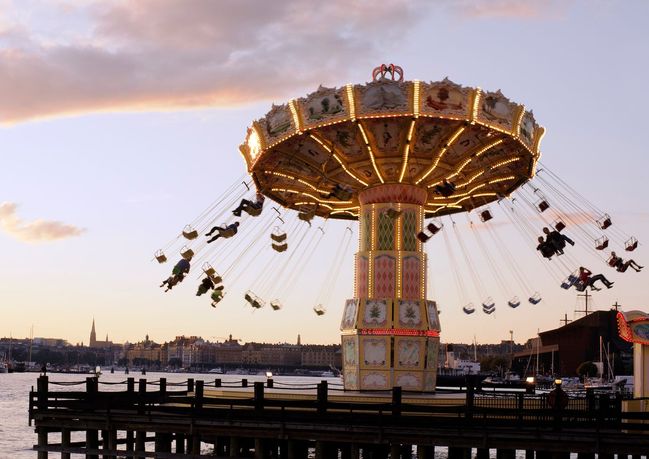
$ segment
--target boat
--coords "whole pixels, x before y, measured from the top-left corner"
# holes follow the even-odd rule
[[[222,374],[224,373],[222,368],[220,367],[215,367],[217,368],[213,368],[207,372],[210,374]]]
[[[9,369],[7,363],[3,361],[4,362],[0,362],[0,373],[8,373],[9,371]]]

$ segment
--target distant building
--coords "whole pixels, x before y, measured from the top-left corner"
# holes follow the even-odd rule
[[[95,321],[93,317],[91,330],[90,334],[89,347],[92,348],[107,349],[113,347],[115,344],[108,340],[108,335],[106,335],[105,341],[98,341],[96,338]]]
[[[540,340],[534,339],[530,340],[528,349],[515,353],[513,367],[521,373],[528,369],[527,374],[532,374],[533,369],[537,368],[537,359],[540,374],[553,374],[561,376],[577,376],[576,370],[581,363],[588,361],[595,362],[600,361],[600,354],[606,370],[610,366],[615,374],[624,375],[632,374],[632,345],[619,337],[617,327],[616,316],[617,310],[597,311],[559,328],[539,333]]]

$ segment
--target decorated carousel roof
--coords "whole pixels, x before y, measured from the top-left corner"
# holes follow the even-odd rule
[[[373,82],[336,88],[321,88],[305,97],[272,107],[265,117],[253,122],[240,149],[257,187],[262,193],[286,207],[330,218],[356,219],[359,207],[358,192],[374,186],[391,183],[407,183],[427,189],[426,217],[430,217],[471,210],[507,195],[533,176],[540,155],[539,146],[545,130],[535,122],[532,112],[506,98],[500,91],[492,92],[459,85],[447,79],[436,82],[403,81],[401,68],[390,65],[375,69]],[[438,192],[443,180],[453,184],[455,190],[448,197]],[[344,200],[338,194],[334,190],[344,190]]]

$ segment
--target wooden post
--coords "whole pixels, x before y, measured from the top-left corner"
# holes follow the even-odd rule
[[[147,452],[146,451],[146,432],[142,431],[137,431],[136,434],[135,444],[135,448],[136,452],[143,453]],[[137,455],[136,458],[141,459],[145,457],[144,455]]]
[[[171,437],[168,433],[155,432],[155,453],[171,453]]]
[[[392,443],[390,447],[390,459],[400,459],[401,457],[401,445],[398,443]]]
[[[248,387],[248,382],[247,378],[242,378],[242,387],[244,388]]]
[[[142,378],[140,380],[139,378],[138,393],[139,402],[138,405],[138,414],[143,415],[145,412],[147,387],[146,386],[146,379]]]
[[[184,454],[185,452],[185,437],[184,435],[180,433],[176,433],[175,436],[175,450],[176,454]]]
[[[108,431],[104,429],[101,432],[101,440],[102,458],[105,459],[111,459],[107,453],[105,452],[108,448]]]
[[[476,457],[476,459],[489,459],[490,455],[489,449],[487,448],[477,448]]]
[[[430,445],[417,445],[417,459],[434,459],[434,446]],[[481,459],[483,458],[478,458]]]
[[[393,387],[392,392],[392,416],[397,417],[401,416],[402,406],[402,388],[399,386]]]
[[[44,427],[38,427],[37,430],[38,440],[38,444],[39,450],[37,454],[37,459],[48,459],[48,452],[44,448],[48,448],[48,430]]]
[[[322,380],[317,387],[317,410],[320,415],[326,413],[328,401],[328,384],[326,380]]]
[[[125,443],[126,447],[126,451],[130,452],[134,451],[134,433],[132,430],[128,430],[127,432],[126,430],[126,439]]]
[[[230,438],[229,456],[235,458],[239,457],[240,451],[240,442],[238,437],[232,436]]]
[[[66,428],[62,428],[61,433],[61,445],[63,449],[71,447],[70,446],[70,430]],[[71,458],[71,454],[65,451],[61,453],[61,459],[69,459]]]
[[[215,381],[215,387],[221,387],[222,383],[220,378],[216,378]]]
[[[470,459],[471,455],[471,448],[460,447],[456,447],[448,446],[448,459]]]
[[[194,395],[195,403],[195,408],[199,410],[202,409],[204,401],[204,381],[199,379],[196,383]]]
[[[89,449],[97,450],[99,445],[98,444],[98,431],[96,430],[90,429],[86,431],[86,447]],[[90,454],[86,454],[86,459],[98,459],[98,454],[92,453]],[[90,379],[92,378],[87,378]]]
[[[116,451],[117,449],[117,431],[114,429],[110,429],[108,432],[108,449],[112,451]],[[109,459],[116,459],[117,456],[113,454],[108,454]]]
[[[497,449],[497,459],[515,459],[516,455],[516,451],[512,449],[508,449],[501,448]]]
[[[166,378],[162,377],[159,384],[160,389],[161,403],[165,401],[166,399],[167,386],[167,382]]]
[[[187,391],[189,392],[193,392],[194,390],[194,379],[192,378],[188,378],[187,383]]]
[[[274,386],[274,382],[272,378],[267,378],[266,384],[268,388],[273,388]]]
[[[191,454],[198,455],[200,455],[201,447],[201,439],[200,435],[196,432],[194,432],[191,438],[192,440],[192,447]]]
[[[254,382],[254,407],[255,411],[259,413],[263,411],[264,403],[264,382]]]
[[[257,459],[266,459],[267,455],[265,451],[265,447],[263,439],[259,438],[255,438],[254,443],[255,441],[254,452],[254,458]],[[262,386],[263,388],[263,384],[262,382]]]
[[[475,389],[473,377],[468,374],[465,378],[467,386],[466,392],[465,417],[467,420],[471,420],[473,416],[474,402],[474,397]]]
[[[129,377],[128,379],[127,377],[127,392],[130,393],[134,393],[135,389],[135,380],[133,377]]]
[[[534,450],[528,450],[530,449],[526,450],[525,451],[525,459],[535,459]],[[595,457],[591,458],[594,459],[594,458]]]

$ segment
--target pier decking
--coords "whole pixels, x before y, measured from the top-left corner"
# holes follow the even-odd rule
[[[525,458],[567,457],[568,453],[578,453],[580,458],[624,456],[640,457],[649,451],[649,413],[624,410],[623,405],[634,405],[607,394],[589,394],[585,397],[571,399],[565,409],[548,407],[547,396],[521,393],[485,393],[468,388],[464,393],[410,394],[396,388],[391,392],[363,393],[335,390],[324,381],[312,386],[287,387],[274,384],[272,379],[248,385],[246,379],[225,388],[219,379],[207,381],[189,379],[181,385],[168,385],[164,378],[154,381],[128,379],[123,386],[107,386],[108,391],[100,391],[98,378],[87,378],[83,391],[54,390],[47,376],[40,376],[36,390],[30,393],[30,417],[38,436],[37,450],[39,459],[58,452],[63,459],[80,454],[90,458],[143,457],[172,458],[254,457],[259,458],[306,458],[310,451],[318,458],[411,458],[415,450],[418,458],[432,458],[435,447],[449,447],[449,458],[470,458],[473,450],[479,459],[488,457],[490,449],[496,449],[498,458],[513,458],[516,451],[525,451]],[[201,444],[213,444],[214,455],[201,454]]]

